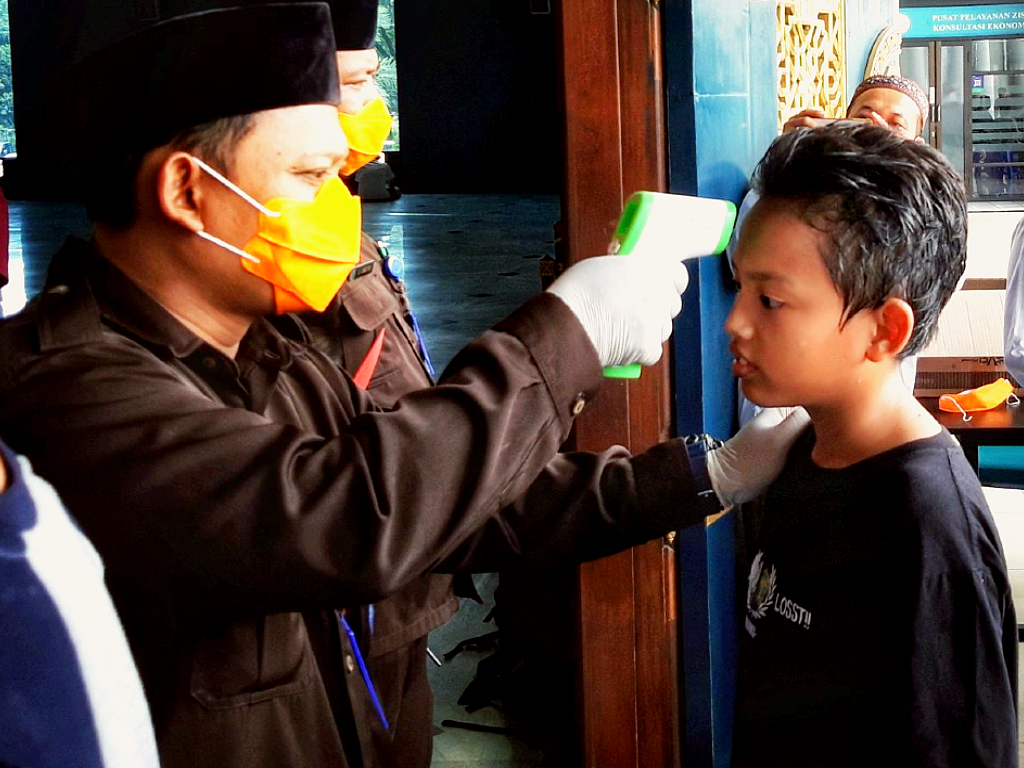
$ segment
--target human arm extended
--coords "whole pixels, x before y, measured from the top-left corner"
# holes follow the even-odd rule
[[[699,523],[709,514],[758,497],[781,471],[790,447],[810,421],[804,409],[774,409],[765,410],[733,437],[705,455],[706,473],[700,469],[702,450],[689,450],[683,439],[669,440],[633,457],[618,445],[600,454],[580,453],[559,454],[541,473],[524,494],[509,505],[441,567],[448,569],[495,570],[502,566],[502,558],[512,555],[542,564],[588,560],[611,554],[667,533]]]
[[[586,335],[568,309],[552,296],[540,296],[458,355],[439,387],[404,397],[393,412],[378,412],[332,365],[299,347],[256,412],[245,408],[234,377],[207,373],[206,365],[231,365],[200,350],[180,358],[164,347],[154,350],[104,326],[74,335],[75,344],[48,337],[83,321],[72,292],[43,296],[45,321],[33,323],[31,315],[7,326],[0,425],[17,448],[31,457],[41,475],[52,481],[104,556],[111,573],[145,588],[236,609],[283,610],[304,606],[354,604],[376,600],[427,569],[525,489],[565,440],[576,406],[592,398],[600,382],[600,366]]]

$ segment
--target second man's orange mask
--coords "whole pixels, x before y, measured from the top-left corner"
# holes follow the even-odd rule
[[[341,171],[341,176],[349,176],[368,163],[379,157],[392,128],[392,118],[382,98],[379,96],[372,100],[356,114],[339,113],[339,121],[349,143],[349,154]]]

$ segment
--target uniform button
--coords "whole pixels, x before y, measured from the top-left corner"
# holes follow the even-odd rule
[[[586,405],[586,401],[584,395],[579,394],[572,407],[572,412],[573,416],[578,416],[584,409]]]
[[[64,284],[59,284],[47,289],[47,293],[50,294],[61,295],[69,293],[69,287]]]
[[[205,368],[212,371],[217,368],[217,360],[211,357],[207,357],[203,359],[202,363]]]
[[[355,662],[354,657],[350,654],[345,654],[344,663],[346,672],[350,674],[354,671],[355,667]]]

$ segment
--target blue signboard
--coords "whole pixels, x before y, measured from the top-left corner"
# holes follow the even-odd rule
[[[994,4],[990,5],[901,8],[900,12],[910,20],[910,29],[903,35],[904,39],[982,38],[1024,36],[1024,4]]]

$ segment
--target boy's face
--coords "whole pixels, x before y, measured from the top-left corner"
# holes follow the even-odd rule
[[[734,356],[733,372],[741,381],[744,395],[755,404],[766,406],[825,406],[842,398],[856,385],[858,371],[875,331],[871,313],[862,311],[842,325],[843,301],[827,271],[820,249],[828,244],[827,235],[805,223],[789,204],[763,198],[745,221],[733,262],[739,290],[725,327],[731,338],[730,348]]]

